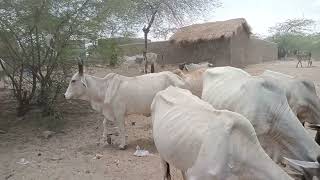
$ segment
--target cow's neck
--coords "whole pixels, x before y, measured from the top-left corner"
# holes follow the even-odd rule
[[[257,178],[255,179],[268,180],[287,180],[292,179],[289,175],[282,170],[278,165],[269,158],[266,154],[264,156],[264,151],[260,150],[257,150],[251,154],[252,156],[247,159],[249,174],[254,175],[252,176]]]
[[[241,176],[244,175],[245,177],[249,175],[256,178],[253,179],[268,180],[287,180],[291,178],[274,162],[271,159],[265,152],[256,138],[254,134],[250,133],[247,128],[242,129],[238,128],[238,131],[234,132],[232,137],[231,137],[234,141],[230,154],[231,154],[229,162],[229,166],[233,174]]]
[[[276,121],[277,123],[273,130],[274,134],[272,133],[276,139],[274,141],[279,141],[286,150],[289,157],[294,159],[310,161],[315,161],[318,154],[320,154],[320,148],[310,136],[304,128],[294,113],[293,113],[290,108],[283,112],[278,116]]]
[[[106,84],[105,80],[101,78],[88,75],[85,76],[86,79],[88,91],[88,100],[90,103],[93,109],[98,110],[96,111],[101,111],[102,105],[104,101],[105,95]]]

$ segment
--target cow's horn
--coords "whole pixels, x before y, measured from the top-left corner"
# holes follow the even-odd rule
[[[307,161],[295,160],[288,158],[284,157],[284,161],[283,162],[288,165],[292,166],[292,167],[297,170],[299,169],[296,167],[301,167],[305,169],[318,169],[319,167],[319,163],[317,162],[311,162]]]
[[[306,126],[311,129],[314,130],[320,131],[320,124],[314,124],[306,123]]]
[[[78,57],[78,66],[79,74],[82,75],[83,75],[83,60],[82,62],[81,58]]]

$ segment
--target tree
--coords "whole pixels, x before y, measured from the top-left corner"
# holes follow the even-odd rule
[[[268,37],[267,36],[267,40],[277,43],[279,48],[279,53],[280,51],[279,57],[285,57],[289,54],[288,53],[298,49],[309,49],[306,47],[310,47],[310,44],[312,44],[311,39],[313,38],[309,38],[312,36],[313,28],[315,21],[311,19],[306,19],[303,18],[299,19],[289,19],[284,22],[280,23],[278,23],[274,26],[270,28],[269,27],[269,31],[272,35]]]
[[[13,89],[13,93],[18,102],[18,115],[24,115],[32,105],[36,105],[42,108],[44,115],[51,115],[54,110],[58,94],[62,94],[63,87],[67,85],[66,77],[70,71],[72,65],[75,64],[74,59],[79,56],[86,59],[86,53],[84,48],[86,41],[95,41],[97,37],[103,34],[103,23],[108,17],[113,18],[112,13],[112,6],[106,8],[106,2],[98,0],[4,0],[0,2],[0,37],[1,47],[0,51],[5,51],[0,56],[5,61],[0,61],[0,65],[10,79]],[[107,1],[113,4],[117,0]],[[77,46],[76,51],[73,46]]]
[[[130,0],[130,7],[134,9],[135,16],[143,26],[142,30],[144,34],[145,46],[144,53],[145,63],[146,61],[145,70],[147,74],[147,59],[146,54],[148,51],[148,35],[150,31],[152,26],[156,26],[155,32],[166,32],[164,31],[158,31],[163,27],[168,27],[167,30],[172,30],[183,25],[188,24],[197,20],[198,20],[205,15],[210,11],[212,11],[220,5],[219,0],[134,0],[136,1]],[[169,32],[167,31],[167,35]]]
[[[299,18],[301,19],[289,19],[284,22],[280,23],[278,23],[274,26],[270,28],[269,27],[269,32],[273,34],[301,34],[310,33],[313,29],[312,30],[314,23],[315,25],[315,21],[311,19]]]
[[[103,40],[99,40],[99,46],[92,51],[97,52],[102,56],[102,57],[105,63],[106,61],[110,66],[114,66],[118,64],[119,62],[119,56],[122,54],[120,49],[115,39],[109,38],[111,39]]]

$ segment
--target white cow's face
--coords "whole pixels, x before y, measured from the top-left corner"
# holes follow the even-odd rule
[[[70,82],[66,92],[65,91],[65,95],[64,93],[66,99],[77,99],[86,100],[87,98],[87,84],[85,79],[85,75],[81,75],[77,72],[78,73],[74,74]]]
[[[295,112],[299,120],[303,122],[307,122],[313,124],[320,124],[320,111],[319,113],[320,105],[320,101],[318,96],[317,96],[315,88],[313,83],[306,81],[302,81],[300,80],[293,89],[293,93],[289,103],[293,105],[296,112]]]

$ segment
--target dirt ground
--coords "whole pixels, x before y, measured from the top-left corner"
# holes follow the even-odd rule
[[[0,134],[0,179],[9,180],[88,180],[92,179],[97,180],[159,180],[161,177],[159,158],[151,136],[152,135],[150,117],[135,115],[127,117],[126,124],[129,145],[127,150],[122,151],[118,150],[115,146],[103,147],[97,144],[102,134],[102,124],[103,116],[93,111],[85,102],[73,101],[70,103],[65,103],[63,110],[65,117],[64,123],[51,138],[44,138],[42,134],[46,129],[42,126],[36,123],[35,119],[40,118],[30,115],[23,118],[16,118],[14,114],[14,101],[9,95],[8,91],[4,89],[0,89],[0,130],[6,131]],[[309,79],[314,81],[316,85],[318,95],[320,92],[320,62],[314,62],[314,66],[310,68],[295,68],[296,62],[288,61],[278,61],[248,66],[244,69],[255,76],[266,69],[274,70],[285,73],[301,78]],[[87,72],[101,77],[105,75],[109,72],[116,72],[129,76],[141,74],[132,69],[127,73],[121,69],[88,68]],[[153,156],[141,157],[135,157],[133,154],[137,145],[151,152]],[[181,179],[180,172],[173,169],[174,179]],[[24,165],[18,163],[23,157],[28,163]],[[101,159],[93,159],[97,153],[103,155]],[[170,66],[159,70],[169,69],[171,70],[175,68]]]

